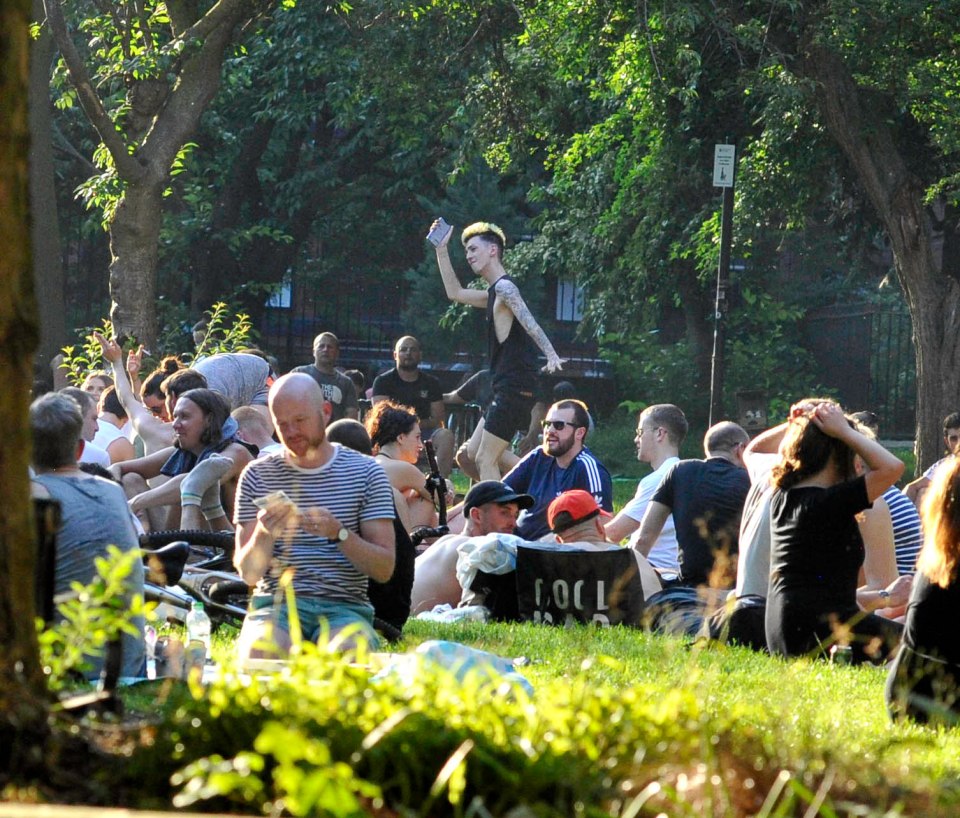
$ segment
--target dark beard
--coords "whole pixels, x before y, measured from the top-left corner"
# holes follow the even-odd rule
[[[558,441],[556,448],[552,451],[548,448],[550,444],[546,442],[543,447],[544,453],[556,458],[564,455],[570,451],[573,447],[576,439],[571,437],[568,441]]]
[[[417,372],[419,368],[419,364],[397,364],[397,370],[405,372]]]

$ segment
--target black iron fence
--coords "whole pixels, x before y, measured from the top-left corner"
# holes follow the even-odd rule
[[[805,343],[818,362],[822,385],[836,391],[845,407],[853,411],[868,410],[875,412],[880,419],[880,434],[885,439],[912,439],[915,433],[916,375],[911,319],[905,306],[887,307],[865,304],[853,304],[822,309],[810,314],[805,321]]]

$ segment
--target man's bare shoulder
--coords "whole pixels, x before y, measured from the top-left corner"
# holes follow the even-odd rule
[[[462,534],[447,534],[435,540],[426,553],[428,553],[439,546],[446,548],[455,548],[461,543],[469,539],[469,536]]]
[[[448,534],[437,539],[422,553],[416,557],[416,563],[420,570],[428,564],[447,559],[456,560],[458,546],[471,538],[461,534]]]

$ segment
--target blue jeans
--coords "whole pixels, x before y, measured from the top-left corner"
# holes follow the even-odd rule
[[[319,638],[325,622],[331,635],[335,634],[349,626],[359,626],[358,634],[366,638],[371,648],[375,648],[378,643],[378,637],[372,626],[374,610],[369,604],[306,597],[308,598],[294,598],[302,635],[306,639],[315,643]],[[290,633],[289,614],[286,599],[276,605],[274,596],[254,595],[251,600],[246,619],[257,622],[273,621],[276,626]]]

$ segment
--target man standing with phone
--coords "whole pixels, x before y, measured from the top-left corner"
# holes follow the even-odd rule
[[[562,361],[544,332],[532,315],[513,280],[507,275],[502,263],[505,240],[504,232],[496,225],[488,222],[473,223],[462,232],[461,238],[470,268],[489,285],[486,291],[462,287],[452,265],[447,247],[454,230],[438,219],[427,238],[436,245],[437,260],[447,296],[452,301],[483,309],[487,312],[488,332],[493,399],[470,441],[468,452],[476,463],[481,480],[500,480],[498,461],[517,429],[526,429],[533,403],[537,374],[537,348],[547,357],[545,372],[561,370]]]

